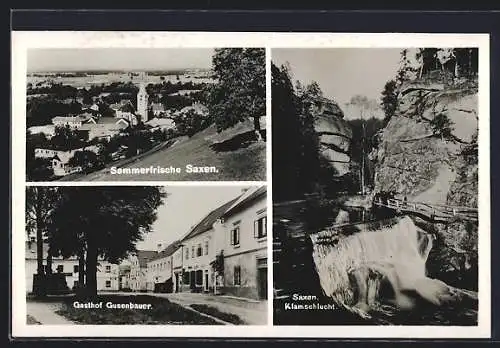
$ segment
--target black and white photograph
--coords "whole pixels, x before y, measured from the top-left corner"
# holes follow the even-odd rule
[[[266,325],[268,320],[267,223],[267,186],[169,186],[28,186],[26,190],[25,285],[27,325]]]
[[[26,181],[49,181],[262,181],[266,180],[265,50],[261,48],[29,48],[27,54],[26,99]]]
[[[479,232],[478,193],[478,147],[479,115],[478,111],[479,49],[475,47],[400,47],[399,48],[365,47],[313,48],[272,48],[272,122],[274,325],[380,325],[477,326],[479,301],[478,284],[478,236]]]

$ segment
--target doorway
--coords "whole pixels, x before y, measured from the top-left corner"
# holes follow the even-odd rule
[[[268,285],[267,276],[267,258],[260,258],[262,259],[257,259],[257,286],[258,298],[263,300],[267,299],[267,294],[268,290],[267,283]]]
[[[208,270],[205,270],[204,279],[204,291],[207,292],[209,291],[209,277]]]

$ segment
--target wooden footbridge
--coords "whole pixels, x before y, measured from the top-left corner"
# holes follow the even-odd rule
[[[374,205],[391,209],[399,213],[415,215],[432,222],[443,223],[456,219],[472,221],[478,222],[478,209],[469,207],[448,205],[432,204],[421,202],[410,202],[403,200],[391,198],[386,200],[376,199],[373,202]]]

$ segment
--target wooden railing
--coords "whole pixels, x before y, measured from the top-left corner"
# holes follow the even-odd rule
[[[375,205],[385,207],[404,213],[414,213],[423,215],[434,221],[444,220],[446,221],[455,218],[466,220],[477,221],[478,219],[478,212],[477,208],[473,208],[461,206],[457,206],[438,204],[431,204],[423,202],[410,202],[398,199],[388,199],[384,202],[380,198],[373,201]]]

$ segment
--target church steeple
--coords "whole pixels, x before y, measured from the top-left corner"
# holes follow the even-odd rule
[[[137,96],[137,113],[140,117],[142,122],[144,122],[148,121],[148,114],[147,110],[148,104],[148,95],[146,89],[146,76],[147,76],[145,72],[141,72],[139,76],[140,85],[139,86],[139,90]]]

